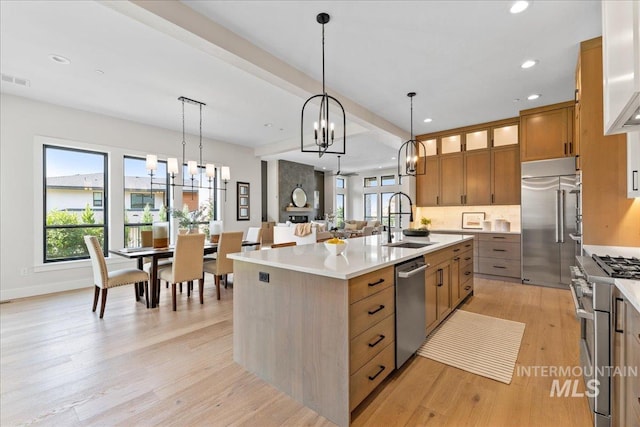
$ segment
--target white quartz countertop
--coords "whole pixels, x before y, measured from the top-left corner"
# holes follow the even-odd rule
[[[462,234],[467,233],[479,233],[484,234],[488,233],[495,234],[516,234],[518,235],[522,233],[518,230],[519,231],[511,231],[507,232],[501,231],[496,231],[477,229],[432,229],[431,231],[434,233],[442,232],[449,233],[458,233]]]
[[[346,280],[387,266],[396,264],[474,238],[470,235],[458,234],[440,234],[434,233],[427,237],[410,237],[404,236],[400,233],[394,233],[393,242],[404,241],[434,243],[422,248],[414,249],[383,246],[387,241],[387,233],[383,234],[349,239],[347,249],[341,255],[331,255],[322,243],[304,245],[237,253],[228,255],[231,259],[273,267]]]
[[[640,280],[619,279],[615,279],[615,285],[620,291],[629,301],[635,309],[636,311],[640,312]]]

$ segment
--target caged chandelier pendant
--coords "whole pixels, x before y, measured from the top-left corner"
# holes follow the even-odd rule
[[[224,184],[224,188],[215,188],[212,186],[216,171],[215,165],[209,163],[203,165],[202,152],[202,107],[207,105],[205,103],[182,96],[177,99],[182,102],[182,164],[187,166],[187,172],[190,176],[190,183],[186,182],[186,174],[183,174],[182,184],[177,184],[175,181],[179,171],[178,159],[170,156],[167,160],[167,172],[170,178],[170,186],[191,187],[191,199],[193,199],[195,188],[208,188],[210,190],[220,190],[225,192],[225,202],[226,200],[226,188],[230,178],[230,168],[227,166],[221,166],[220,171],[220,178]],[[185,161],[186,142],[185,131],[185,103],[196,105],[199,109],[199,161],[193,160]],[[146,167],[151,177],[151,187],[154,184],[153,179],[154,173],[157,168],[158,157],[153,154],[146,155]],[[202,178],[203,166],[207,177],[208,182],[208,186],[204,187]],[[198,174],[200,179],[195,179]]]
[[[402,144],[399,149],[397,158],[398,160],[398,173],[399,177],[406,176],[426,175],[426,162],[420,162],[418,161],[420,153],[424,153],[426,152],[424,144],[414,138],[413,129],[413,98],[416,94],[414,91],[407,94],[411,101],[411,133],[410,139]]]
[[[341,103],[334,97],[327,94],[325,86],[325,46],[324,25],[330,21],[330,16],[326,13],[319,13],[316,18],[317,22],[322,25],[322,93],[314,95],[307,99],[303,105],[302,109],[301,126],[301,152],[310,152],[317,153],[320,158],[326,153],[333,154],[346,154],[346,117],[344,109]],[[335,140],[335,131],[336,123],[331,120],[330,113],[332,109],[342,114],[342,136],[341,149],[333,147]],[[310,128],[305,129],[305,117],[305,113],[312,109],[313,101],[319,101],[320,101],[319,109],[317,115],[317,121],[313,121],[313,134]],[[314,135],[312,144],[310,135]],[[306,130],[307,137],[305,141],[305,131]],[[341,137],[338,133],[338,141]],[[313,111],[308,113],[314,115]]]

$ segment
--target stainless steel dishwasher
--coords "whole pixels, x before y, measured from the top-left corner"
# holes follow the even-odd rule
[[[418,257],[399,264],[395,265],[395,285],[396,305],[395,310],[396,320],[395,324],[396,328],[396,369],[400,368],[417,350],[422,344],[426,338],[425,323],[425,271],[428,267],[423,257]]]

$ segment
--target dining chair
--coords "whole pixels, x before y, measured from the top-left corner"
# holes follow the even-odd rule
[[[245,240],[249,242],[257,242],[259,243],[252,248],[255,250],[257,250],[261,249],[262,239],[262,228],[260,227],[249,227],[247,231],[247,234]]]
[[[137,269],[120,269],[109,272],[106,263],[103,252],[97,237],[93,236],[84,236],[84,240],[90,256],[94,279],[94,298],[92,312],[96,311],[98,300],[101,292],[101,299],[100,318],[103,319],[107,296],[108,289],[119,286],[140,283],[144,283],[147,308],[149,307],[149,293],[148,289],[149,275],[144,271]],[[136,296],[136,300],[138,299],[137,290],[135,288]]]
[[[223,232],[220,236],[217,249],[217,258],[214,260],[205,262],[203,268],[203,272],[213,274],[216,288],[217,299],[220,300],[220,281],[223,275],[225,276],[225,289],[227,286],[227,276],[229,273],[233,273],[233,260],[227,258],[227,254],[232,253],[240,252],[242,247],[242,242],[243,232]]]
[[[295,246],[298,244],[295,242],[284,242],[282,243],[273,244],[272,243],[271,248],[278,248],[291,246]]]
[[[196,234],[182,234],[177,236],[174,254],[173,264],[169,267],[158,268],[158,279],[171,283],[172,289],[172,305],[173,311],[177,311],[176,292],[176,284],[195,280],[199,281],[200,304],[204,303],[203,295],[204,287],[203,262],[203,255],[205,234],[200,233]]]

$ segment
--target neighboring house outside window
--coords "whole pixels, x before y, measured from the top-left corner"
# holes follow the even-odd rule
[[[93,192],[93,207],[102,207],[103,205],[103,196],[102,192]]]

